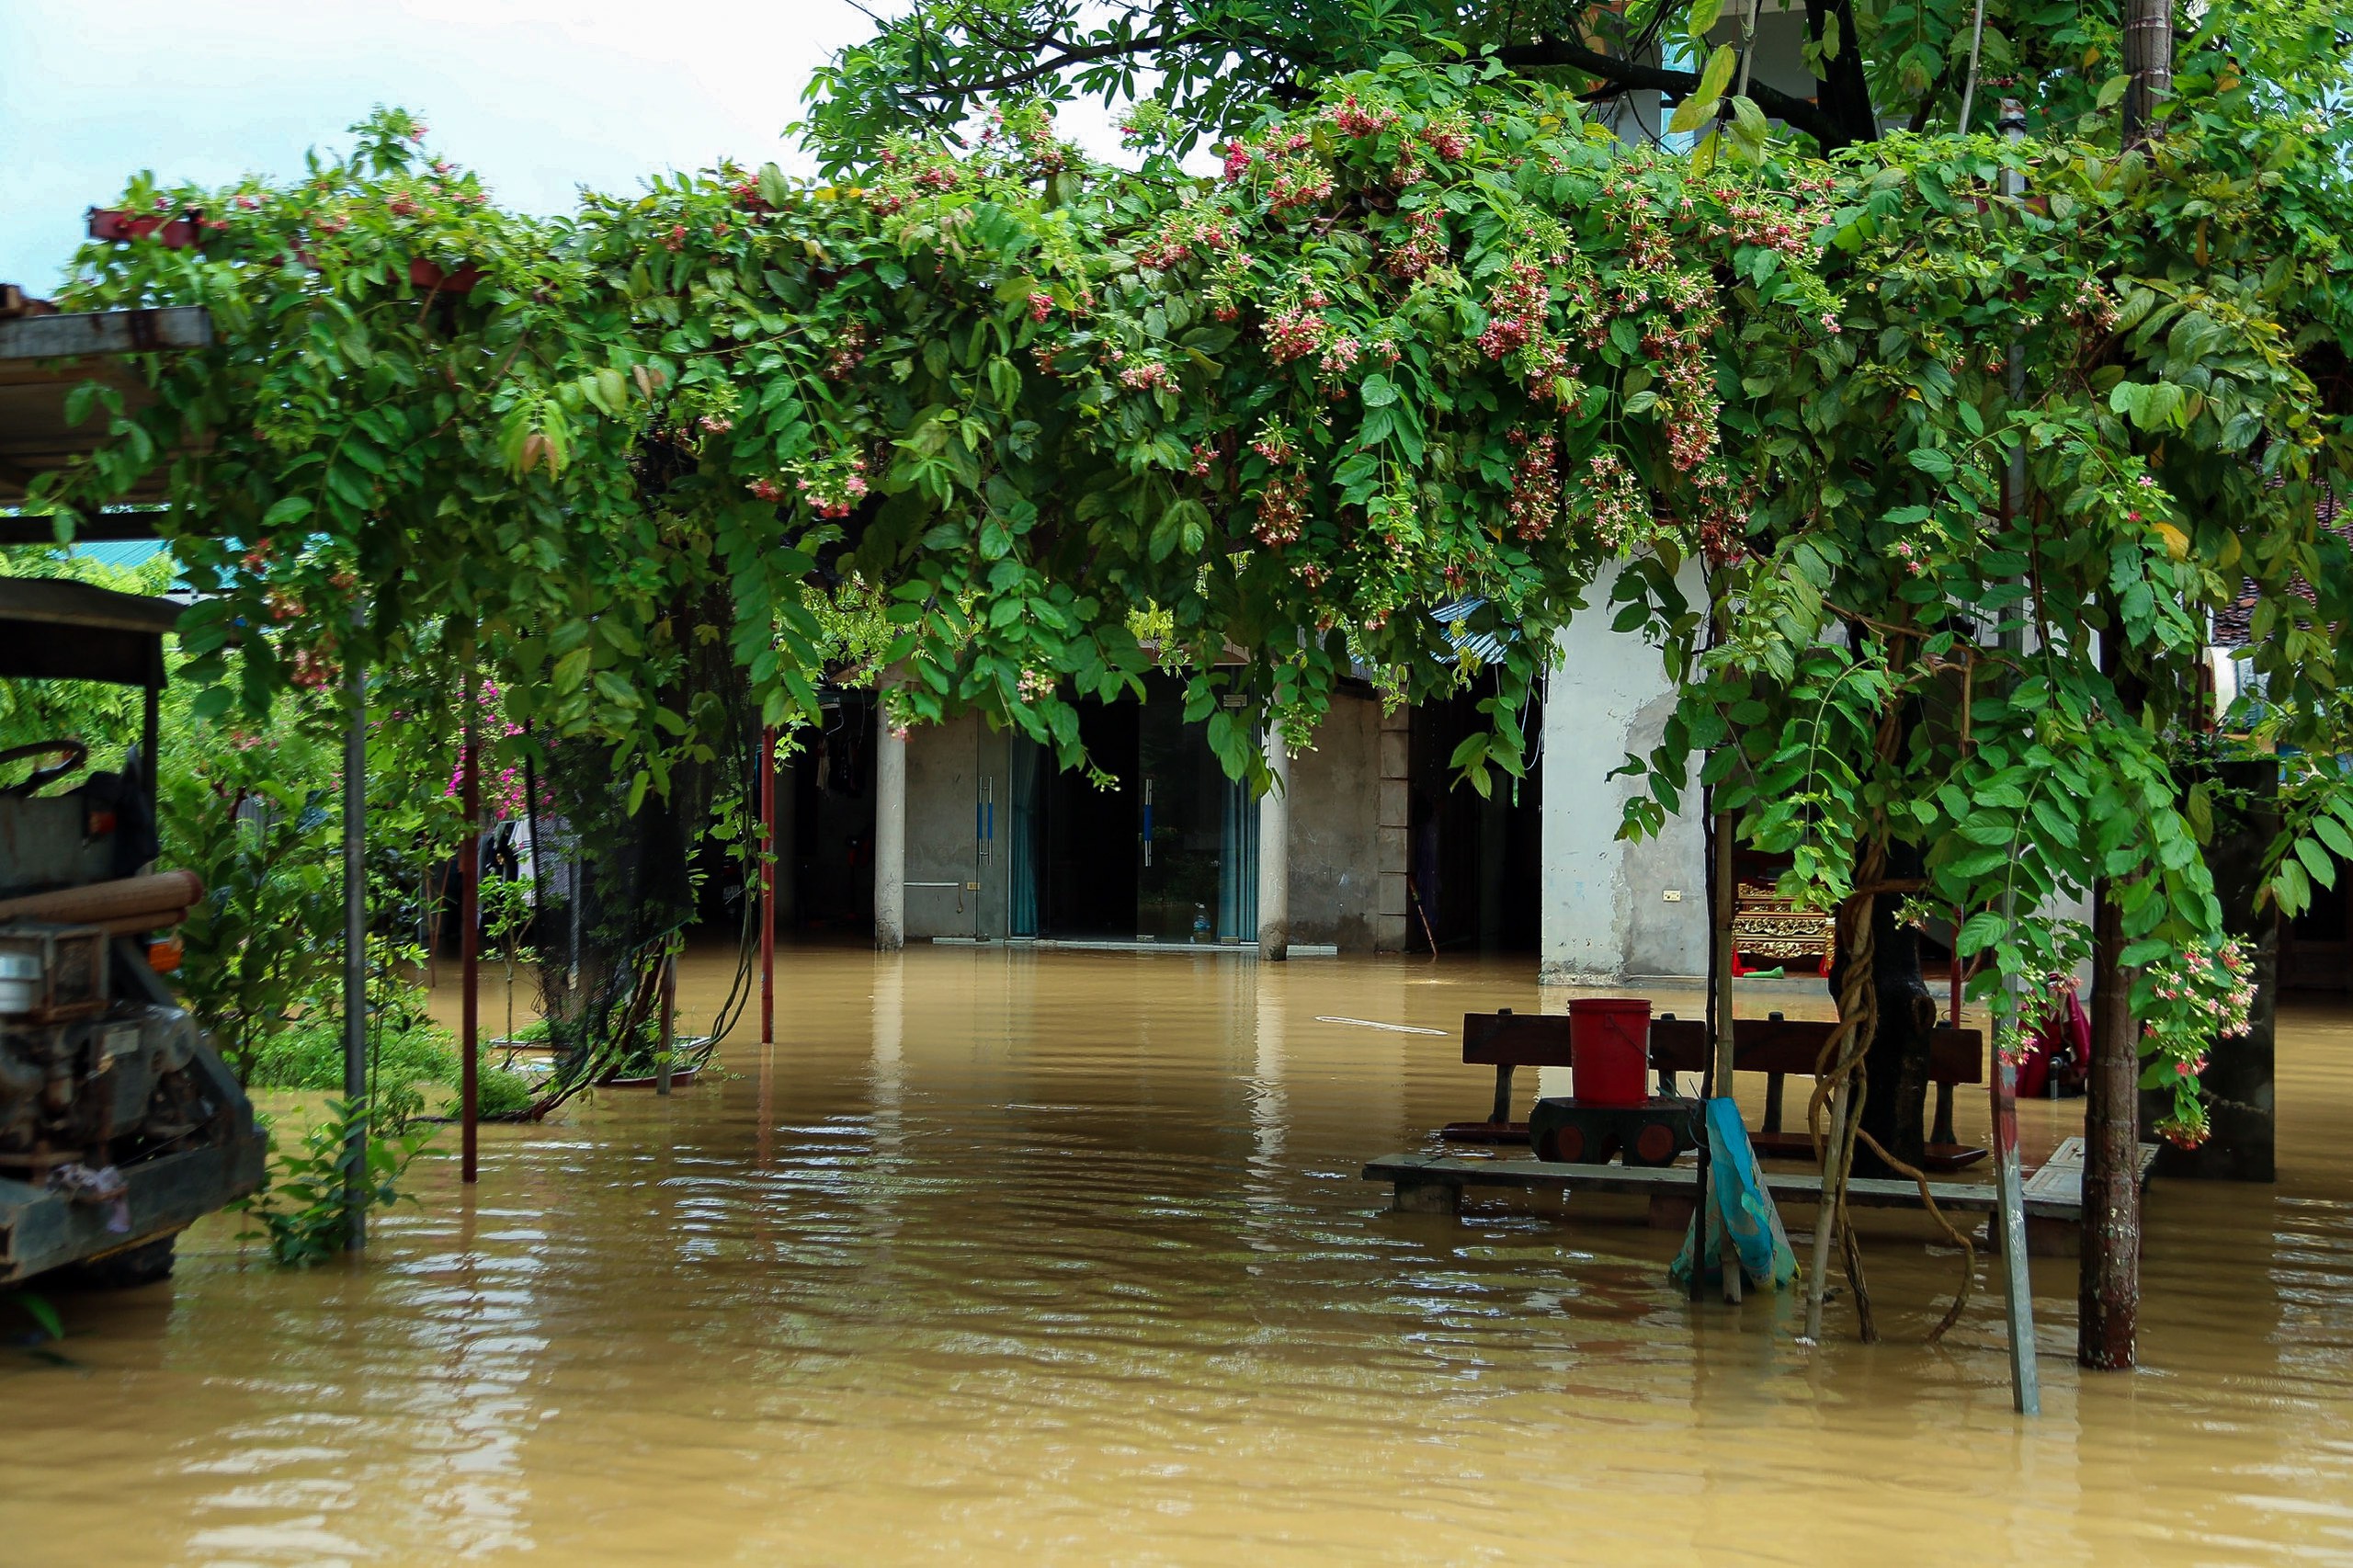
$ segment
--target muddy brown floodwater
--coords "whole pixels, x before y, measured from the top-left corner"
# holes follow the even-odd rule
[[[275,1271],[213,1221],[187,1236],[174,1283],[119,1298],[67,1298],[69,1366],[0,1351],[0,1564],[290,1563],[1302,1562],[2226,1563],[2353,1560],[2353,1027],[2346,1012],[2291,1006],[2280,1028],[2280,1179],[2276,1187],[2156,1185],[2151,1193],[2143,1372],[2088,1378],[2073,1368],[2074,1263],[2035,1262],[2045,1416],[2028,1426],[2011,1416],[1997,1293],[1990,1279],[1941,1349],[1918,1343],[1953,1280],[1954,1256],[1882,1237],[1868,1252],[1889,1343],[1865,1348],[1834,1303],[1835,1343],[1800,1346],[1789,1297],[1691,1307],[1664,1279],[1674,1237],[1600,1212],[1499,1203],[1451,1217],[1395,1215],[1358,1167],[1485,1108],[1491,1085],[1458,1059],[1463,1010],[1541,1006],[1529,965],[931,949],[897,957],[797,949],[780,961],[779,1045],[729,1044],[722,1069],[673,1096],[613,1091],[554,1126],[488,1130],[479,1188],[461,1197],[453,1145],[418,1166],[420,1204],[384,1221],[364,1267]],[[728,968],[716,957],[688,966],[687,1016],[715,1005]],[[2073,1108],[2031,1105],[2028,1137],[2047,1148]],[[1752,1004],[1800,1007],[1797,986]]]

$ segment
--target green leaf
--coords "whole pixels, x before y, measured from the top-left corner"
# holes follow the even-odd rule
[[[1689,17],[1688,35],[1695,43],[1703,42],[1708,32],[1714,27],[1722,13],[1723,0],[1695,0]]]
[[[1361,401],[1367,408],[1378,408],[1386,406],[1396,402],[1400,393],[1387,377],[1380,372],[1373,372],[1366,377],[1359,389]]]
[[[1702,73],[1699,96],[1712,100],[1720,99],[1730,84],[1737,62],[1737,51],[1731,43],[1717,46]]]
[[[568,693],[579,688],[587,678],[593,660],[593,652],[588,646],[582,646],[562,656],[555,665],[552,676],[555,688],[559,693]]]
[[[261,521],[264,531],[270,531],[300,522],[313,513],[313,504],[309,498],[299,495],[289,495],[280,498],[268,508]]]
[[[1761,162],[1770,136],[1770,123],[1759,107],[1748,96],[1741,95],[1731,99],[1733,115],[1730,136],[1734,145],[1753,162]],[[1777,254],[1769,250],[1759,250],[1757,266],[1757,282],[1772,264]]]

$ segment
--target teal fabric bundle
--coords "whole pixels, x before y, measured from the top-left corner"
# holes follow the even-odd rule
[[[1722,1237],[1729,1232],[1741,1259],[1744,1277],[1750,1287],[1790,1285],[1796,1274],[1796,1261],[1774,1202],[1765,1188],[1736,1102],[1723,1096],[1707,1101],[1704,1119],[1711,1160],[1711,1185],[1715,1201],[1695,1218],[1669,1272],[1674,1282],[1688,1290],[1695,1234],[1705,1219],[1702,1280],[1720,1278]]]

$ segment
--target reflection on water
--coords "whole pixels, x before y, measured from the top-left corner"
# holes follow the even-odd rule
[[[1392,1215],[1358,1166],[1485,1107],[1491,1085],[1458,1060],[1462,1011],[1542,1006],[1524,966],[942,949],[891,957],[802,949],[781,962],[779,1044],[731,1043],[725,1068],[671,1097],[610,1093],[554,1127],[488,1130],[480,1188],[462,1196],[449,1156],[420,1165],[422,1205],[385,1221],[365,1269],[280,1274],[241,1256],[226,1223],[187,1237],[176,1285],[126,1297],[74,1299],[73,1369],[0,1355],[0,1562],[33,1563],[424,1563],[530,1553],[543,1563],[937,1561],[1268,1562],[1648,1562],[1677,1555],[1821,1564],[1885,1558],[2050,1563],[2353,1559],[2353,1036],[2344,1013],[2283,1012],[2279,1186],[2154,1189],[2143,1374],[2079,1381],[2072,1366],[2074,1263],[2037,1260],[2046,1417],[2014,1423],[1992,1281],[1942,1349],[1915,1343],[1952,1280],[1952,1257],[1884,1239],[1870,1253],[1888,1345],[1802,1349],[1785,1298],[1691,1308],[1664,1283],[1673,1237],[1620,1220],[1504,1203],[1454,1219]],[[685,1017],[715,1004],[726,978],[717,961],[688,969]],[[2035,1105],[2028,1135],[2047,1148],[2073,1108]],[[1319,1014],[1416,1024],[1448,1039],[1330,1025]]]

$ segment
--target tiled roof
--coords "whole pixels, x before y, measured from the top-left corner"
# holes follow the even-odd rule
[[[2251,617],[2260,594],[2252,579],[2245,581],[2235,602],[2216,614],[2212,643],[2219,647],[2245,646],[2251,639]],[[2348,515],[2335,491],[2327,492],[2314,511],[2321,526],[2353,547],[2353,515]],[[2310,601],[2315,597],[2308,585],[2299,578],[2292,585],[2294,591]]]

